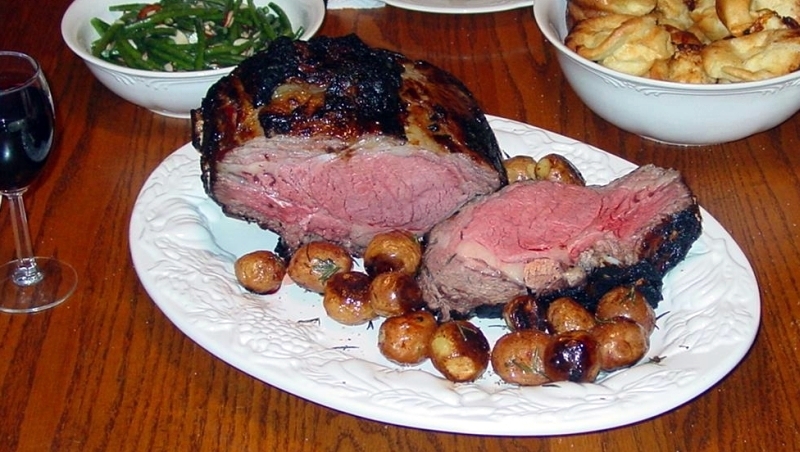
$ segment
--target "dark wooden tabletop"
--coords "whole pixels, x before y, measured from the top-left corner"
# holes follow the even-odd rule
[[[796,116],[772,130],[725,145],[685,148],[653,143],[614,127],[588,110],[564,81],[552,50],[536,27],[531,8],[474,15],[429,14],[386,7],[375,9],[329,11],[320,33],[333,36],[355,33],[369,44],[399,51],[414,59],[424,59],[458,76],[474,94],[487,113],[522,121],[593,145],[637,164],[651,163],[680,170],[700,201],[740,245],[756,272],[762,303],[762,325],[751,351],[727,377],[693,400],[655,418],[605,431],[554,437],[497,437],[435,432],[367,420],[311,403],[275,388],[240,371],[195,344],[164,316],[140,283],[130,258],[128,230],[132,208],[143,182],[165,157],[190,140],[190,121],[162,117],[124,101],[103,87],[62,41],[59,21],[70,0],[0,1],[0,48],[24,51],[39,59],[50,82],[57,107],[58,138],[48,171],[26,196],[34,247],[41,255],[55,255],[73,264],[81,278],[76,292],[64,305],[37,315],[0,315],[0,451],[332,451],[336,450],[379,451],[711,451],[800,450],[799,328],[800,293],[800,119]],[[15,256],[8,207],[0,207],[0,256],[4,261]]]

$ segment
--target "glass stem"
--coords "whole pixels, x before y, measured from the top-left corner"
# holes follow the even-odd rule
[[[34,258],[32,248],[26,213],[22,196],[26,189],[21,189],[4,193],[11,207],[11,215],[12,227],[15,239],[17,256],[17,268],[14,272],[13,277],[13,282],[24,287],[38,283],[44,277],[39,269]]]

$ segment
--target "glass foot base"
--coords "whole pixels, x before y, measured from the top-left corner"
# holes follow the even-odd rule
[[[70,265],[51,257],[33,257],[43,277],[30,279],[30,284],[19,284],[15,282],[15,275],[18,269],[18,261],[12,261],[0,266],[0,312],[13,313],[30,313],[42,311],[53,307],[63,302],[74,292],[77,284],[77,273]]]

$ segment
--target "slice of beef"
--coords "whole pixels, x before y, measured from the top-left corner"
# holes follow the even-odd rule
[[[353,35],[339,38],[318,37],[305,42],[279,38],[267,50],[248,59],[210,89],[198,110],[193,111],[193,144],[201,154],[202,176],[206,192],[231,216],[251,221],[279,234],[289,251],[310,240],[322,239],[341,244],[354,253],[360,253],[374,234],[400,228],[421,235],[476,196],[492,192],[507,183],[501,151],[482,110],[464,85],[448,73],[428,63],[410,60],[398,53],[372,48]]]
[[[696,200],[678,172],[649,165],[641,167],[607,185],[585,187],[545,181],[518,182],[507,186],[498,192],[473,201],[452,217],[438,225],[430,232],[419,279],[427,304],[445,316],[471,314],[488,306],[500,306],[521,293],[531,293],[546,301],[562,295],[574,296],[591,309],[598,297],[616,284],[633,283],[641,285],[654,306],[660,299],[661,277],[682,260],[701,232],[701,218]]]

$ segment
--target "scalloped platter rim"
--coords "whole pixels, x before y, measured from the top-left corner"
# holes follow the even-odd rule
[[[618,427],[655,417],[694,399],[724,378],[744,358],[754,341],[760,322],[760,297],[755,275],[743,252],[722,226],[702,208],[704,232],[684,260],[665,277],[664,298],[656,312],[660,317],[646,358],[631,368],[605,375],[592,384],[561,383],[539,387],[519,387],[504,383],[490,370],[475,383],[457,384],[444,380],[429,364],[407,369],[388,362],[377,350],[377,326],[344,327],[325,317],[320,298],[288,282],[277,294],[262,297],[245,292],[237,283],[232,268],[237,256],[256,249],[273,249],[278,237],[249,223],[228,218],[204,192],[200,176],[199,155],[189,143],[169,155],[145,181],[132,212],[129,234],[132,259],[141,283],[162,312],[187,336],[221,360],[266,383],[297,396],[345,413],[387,423],[436,431],[503,436],[539,436],[588,432]],[[633,164],[589,145],[524,123],[492,116],[488,118],[504,151],[510,155],[527,154],[537,158],[554,151],[566,156],[579,168],[590,184],[604,184],[636,168]],[[501,320],[481,319],[476,321],[492,343],[504,332]]]

